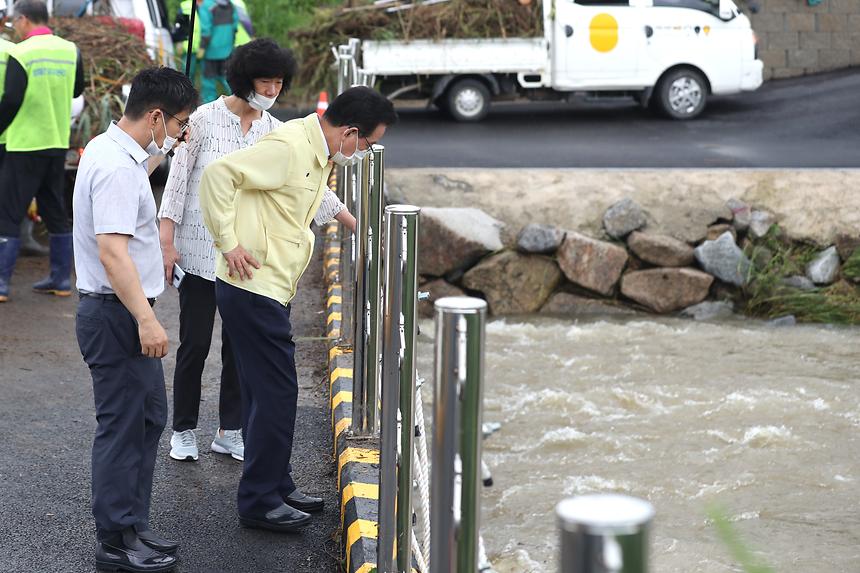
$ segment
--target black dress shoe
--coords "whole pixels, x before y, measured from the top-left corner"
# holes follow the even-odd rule
[[[240,524],[246,527],[264,529],[281,532],[295,531],[306,524],[311,520],[311,516],[304,512],[294,508],[286,504],[280,506],[270,511],[263,516],[252,516],[254,515],[239,516]]]
[[[160,536],[150,529],[137,532],[138,537],[143,544],[154,550],[168,555],[172,555],[176,553],[180,546],[178,542],[167,540]]]
[[[176,558],[154,550],[143,544],[137,536],[133,529],[128,529],[120,534],[100,542],[96,548],[95,557],[96,569],[103,571],[125,571],[135,573],[159,573],[172,570],[177,562]]]
[[[324,506],[324,502],[322,498],[309,496],[297,489],[284,498],[285,503],[295,508],[305,512],[315,512],[322,511]]]

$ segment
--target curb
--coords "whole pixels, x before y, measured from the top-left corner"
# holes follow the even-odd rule
[[[339,224],[335,222],[326,226],[324,233],[324,277],[327,288],[326,309],[326,334],[329,339],[329,366],[331,425],[337,469],[341,522],[342,545],[344,552],[346,573],[368,573],[376,567],[377,549],[379,478],[379,452],[377,440],[370,438],[352,438],[347,433],[352,420],[353,372],[352,349],[338,344],[342,329],[343,305],[343,291],[339,276],[340,258]]]

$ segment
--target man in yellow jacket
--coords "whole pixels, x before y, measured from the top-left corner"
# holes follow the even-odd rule
[[[322,510],[322,500],[302,493],[292,481],[290,463],[296,414],[298,387],[290,320],[290,302],[313,253],[314,235],[310,226],[324,195],[332,163],[347,165],[362,158],[398,118],[390,101],[371,88],[353,87],[336,98],[321,119],[315,114],[288,122],[260,140],[255,146],[229,154],[206,167],[198,190],[204,221],[222,255],[216,269],[216,304],[232,341],[243,398],[244,466],[238,492],[238,515],[243,526],[290,532],[310,521],[309,512]]]

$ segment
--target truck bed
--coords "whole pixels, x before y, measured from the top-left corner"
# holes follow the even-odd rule
[[[545,38],[513,38],[509,39],[464,39],[397,41],[365,41],[362,45],[362,68],[368,72],[380,76],[457,74],[478,73],[542,73],[548,65],[547,45]]]

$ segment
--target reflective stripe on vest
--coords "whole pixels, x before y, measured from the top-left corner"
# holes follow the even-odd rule
[[[15,44],[6,40],[0,39],[0,78],[5,78],[9,51]],[[5,88],[5,82],[0,80],[0,99],[3,96]],[[6,141],[6,132],[3,132],[0,136],[0,145],[5,145]]]
[[[69,145],[71,109],[77,66],[77,49],[75,44],[53,35],[43,35],[32,37],[14,46],[8,55],[17,60],[26,72],[28,82],[22,106],[7,131],[7,151],[23,152],[50,149],[67,149]]]

